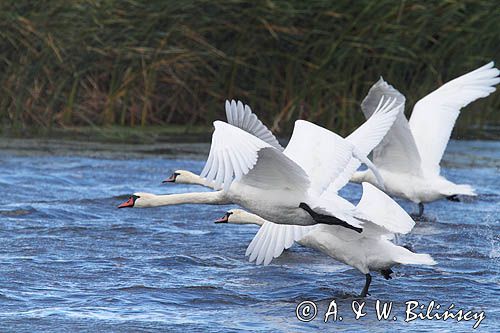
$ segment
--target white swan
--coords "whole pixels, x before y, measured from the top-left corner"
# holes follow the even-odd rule
[[[321,224],[316,226],[298,227],[300,235],[296,241],[301,245],[315,249],[339,261],[357,269],[365,275],[365,284],[361,293],[361,297],[368,295],[368,291],[371,281],[370,271],[379,271],[387,279],[391,279],[392,267],[399,264],[432,265],[437,264],[429,254],[416,254],[403,247],[393,244],[390,240],[394,235],[389,230],[372,225],[373,228],[360,234],[341,227]],[[267,248],[267,252],[260,252],[268,256],[273,256],[276,249],[275,245],[281,242],[274,238],[257,238],[260,232],[276,237],[279,233],[265,231],[277,227],[274,223],[265,220],[258,216],[239,209],[234,209],[227,212],[222,218],[215,223],[254,224],[261,226],[258,233],[250,245],[261,242],[266,244],[261,248]],[[364,183],[365,193],[371,191],[369,183]],[[406,214],[397,210],[403,210],[398,206],[394,211],[403,215]],[[408,232],[413,228],[412,224],[404,233]]]
[[[457,195],[476,195],[473,188],[469,185],[457,184],[449,181],[440,175],[440,162],[450,137],[452,129],[461,109],[476,99],[487,96],[496,90],[494,86],[500,82],[499,70],[494,67],[494,63],[490,62],[484,66],[448,82],[438,89],[418,101],[415,105],[409,123],[401,110],[393,126],[382,141],[373,151],[373,162],[383,177],[386,193],[407,199],[419,205],[419,216],[423,215],[424,203],[444,198],[455,200]],[[405,103],[405,97],[381,78],[370,90],[367,96],[362,103],[362,110],[367,119],[371,116],[371,112],[375,109],[378,98],[383,95],[397,98],[398,103]],[[374,175],[368,170],[355,173],[351,180],[357,182],[367,181],[376,184]]]

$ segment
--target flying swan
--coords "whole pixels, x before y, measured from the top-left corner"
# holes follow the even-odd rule
[[[371,225],[366,227],[362,234],[341,227],[321,224],[315,226],[297,227],[304,230],[303,235],[296,241],[301,245],[315,249],[341,262],[357,269],[365,275],[365,284],[360,294],[361,298],[369,295],[368,291],[372,279],[370,271],[379,271],[386,280],[391,279],[392,267],[399,264],[424,265],[435,265],[436,263],[429,254],[416,254],[401,246],[396,245],[391,242],[395,232],[402,233],[409,233],[415,224],[412,220],[403,218],[396,231],[392,225],[383,226]],[[261,226],[259,233],[267,228],[273,228],[277,225],[258,216],[240,209],[234,209],[229,211],[221,218],[214,222],[219,223],[254,224]],[[370,183],[363,183],[363,196],[367,195],[376,190]],[[407,215],[395,202],[391,207],[392,213],[402,216]],[[261,255],[272,257],[273,246],[268,246],[267,253],[261,251]],[[371,194],[377,196],[386,196],[383,192],[377,191]],[[258,242],[263,239],[256,237],[252,243]],[[263,241],[273,245],[272,241],[266,239]],[[267,232],[268,236],[277,234],[272,232]]]
[[[410,120],[406,119],[403,108],[388,133],[373,151],[373,162],[382,175],[386,192],[391,195],[404,198],[418,204],[419,208],[418,216],[422,216],[424,211],[424,203],[430,202],[444,198],[454,201],[458,200],[457,195],[476,196],[475,190],[469,185],[453,183],[440,175],[440,162],[450,137],[455,122],[462,108],[479,98],[485,97],[495,91],[495,85],[500,82],[499,70],[493,67],[495,63],[491,62],[475,70],[450,81],[417,102],[414,107]],[[378,82],[372,86],[367,96],[362,103],[361,108],[367,120],[372,115],[381,96],[390,96],[397,99],[398,103],[405,105],[405,96],[381,78]],[[356,172],[351,180],[355,182],[369,182],[376,185],[376,179],[370,170]]]

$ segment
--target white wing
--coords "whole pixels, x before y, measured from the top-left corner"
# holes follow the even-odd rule
[[[240,180],[244,177],[245,183],[264,189],[294,189],[305,192],[309,186],[309,181],[304,171],[295,163],[288,158],[284,154],[260,139],[236,127],[217,120],[214,124],[215,130],[213,134],[211,147],[208,159],[201,175],[209,181],[214,181],[216,185],[227,191],[234,180]]]
[[[294,129],[291,139],[283,153],[300,166],[307,174],[311,183],[311,188],[320,194],[329,186],[331,182],[341,174],[352,158],[354,146],[352,144],[336,134],[326,129],[312,123],[302,120],[297,120]]]
[[[284,149],[270,130],[261,122],[248,105],[244,105],[241,101],[232,100],[230,103],[227,99],[225,105],[226,116],[229,124],[233,125],[259,138],[283,152]]]
[[[273,259],[278,257],[282,254],[283,250],[290,248],[294,243],[294,242],[299,240],[315,226],[307,226],[285,225],[276,224],[271,222],[265,222],[261,227],[249,245],[246,251],[246,256],[250,256],[249,261],[251,262],[256,261],[257,265],[261,264],[268,265]]]
[[[404,107],[404,101],[389,98],[384,100],[382,96],[372,116],[362,125],[345,139],[349,141],[355,146],[357,155],[355,156],[365,157],[378,145],[389,130],[393,124],[398,114]],[[342,187],[346,185],[356,170],[360,167],[361,161],[356,158],[352,158],[344,170],[329,187],[328,191],[338,192]],[[370,161],[363,160],[365,163]]]
[[[348,140],[353,143],[358,150],[360,152],[366,156],[378,145],[390,129],[399,113],[404,110],[405,100],[400,98],[403,95],[397,96],[392,96],[382,95],[370,117],[357,129],[346,138]],[[364,104],[366,101],[366,97],[363,102]],[[365,109],[367,106],[365,103]]]
[[[371,184],[366,182],[362,182],[363,192],[362,197],[356,208],[358,212],[366,216],[370,222],[383,229],[378,232],[383,234],[388,233],[390,234],[395,233],[405,234],[410,232],[414,226],[415,223],[402,207],[399,206],[394,200]],[[363,225],[365,229],[369,229],[368,222]]]
[[[404,109],[405,97],[393,87],[381,78],[371,88],[362,103],[361,108],[366,118],[369,119],[376,109],[377,104],[382,96],[389,96],[397,99],[397,105],[403,104],[392,126],[379,144],[373,151],[373,161],[376,167],[400,173],[408,173],[416,175],[421,174],[419,153],[408,124],[408,122],[404,114]]]
[[[440,171],[439,164],[450,137],[453,128],[461,108],[479,98],[485,97],[495,91],[495,85],[500,83],[499,70],[493,67],[495,63],[491,62],[471,72],[461,76],[445,84],[441,87],[418,101],[414,107],[412,115],[409,122],[412,133],[421,156],[423,170],[426,174],[433,175],[438,175]]]

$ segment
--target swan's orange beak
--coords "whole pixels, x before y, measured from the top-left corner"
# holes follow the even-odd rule
[[[118,208],[120,208],[133,207],[135,202],[134,198],[132,197],[130,197],[127,201],[119,205]]]
[[[224,216],[214,221],[214,223],[228,223],[229,214],[228,216],[227,212]]]

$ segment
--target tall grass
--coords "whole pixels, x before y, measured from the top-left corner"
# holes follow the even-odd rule
[[[381,74],[407,96],[407,112],[418,99],[448,80],[492,60],[499,60],[500,40],[499,28],[500,10],[497,1],[391,1],[387,0],[333,1],[258,1],[254,2],[211,0],[174,1],[156,0],[62,0],[40,1],[17,0],[0,2],[0,121],[6,128],[120,125],[137,126],[169,124],[204,125],[223,115],[223,99],[238,98],[250,104],[259,116],[278,131],[289,132],[296,118],[309,119],[345,134],[362,121],[359,103],[371,85]],[[459,118],[459,128],[500,122],[500,93],[471,105]]]

